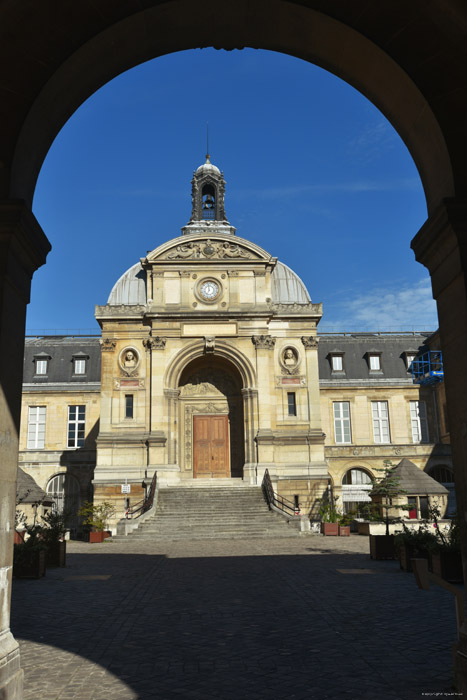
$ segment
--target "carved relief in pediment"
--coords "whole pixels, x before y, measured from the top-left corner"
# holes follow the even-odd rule
[[[180,244],[163,254],[159,259],[174,260],[214,260],[237,259],[248,259],[259,258],[244,246],[228,241],[212,241],[210,238],[205,240],[188,242]]]

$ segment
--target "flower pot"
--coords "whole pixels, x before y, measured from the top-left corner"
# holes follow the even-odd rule
[[[339,536],[350,536],[350,525],[339,525]]]
[[[370,557],[373,559],[395,559],[396,555],[394,543],[394,535],[369,535],[370,543]]]
[[[46,571],[46,553],[44,549],[32,549],[28,551],[24,550],[19,554],[15,552],[15,555],[13,569],[13,575],[17,578],[39,578],[45,575]]]
[[[454,551],[450,550],[446,551],[441,550],[436,552],[432,552],[430,556],[430,568],[433,573],[452,583],[463,583],[463,575],[462,560],[460,551]]]
[[[413,546],[407,544],[403,544],[399,549],[399,556],[400,568],[408,572],[412,572],[412,568],[411,561],[412,558],[421,558],[428,559],[429,555],[427,550],[420,549]]]
[[[322,533],[326,536],[338,536],[339,532],[339,527],[338,523],[331,523],[325,522],[323,523],[322,524]]]
[[[50,567],[65,567],[66,563],[66,541],[58,541],[53,543],[48,547],[46,555],[46,565]]]
[[[89,542],[92,543],[101,543],[107,538],[111,537],[111,532],[109,531],[100,531],[96,532],[90,532],[89,535]]]

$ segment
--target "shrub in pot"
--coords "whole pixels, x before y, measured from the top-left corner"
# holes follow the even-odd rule
[[[426,524],[421,525],[419,530],[411,530],[402,522],[403,530],[395,536],[395,545],[399,558],[400,564],[400,568],[408,572],[412,572],[411,558],[422,558],[429,559],[429,555],[430,549],[432,549],[436,542],[436,535],[428,529]]]
[[[103,542],[106,538],[111,536],[108,526],[108,522],[115,514],[115,508],[113,504],[105,501],[96,505],[88,501],[84,503],[78,512],[78,515],[83,518],[83,524],[90,527],[89,538],[90,543]]]
[[[34,524],[35,525],[25,527],[26,536],[23,538],[23,542],[14,545],[13,574],[16,578],[39,578],[45,575],[46,569],[46,546],[44,542],[41,538],[42,526]]]
[[[383,515],[382,519],[386,527],[386,531],[385,535],[370,535],[370,557],[376,559],[392,559],[396,558],[394,535],[390,535],[389,528],[390,523],[400,522],[400,517],[391,517],[390,512],[393,508],[399,509],[406,509],[409,507],[401,504],[394,505],[392,501],[395,498],[406,493],[405,489],[400,487],[399,478],[393,472],[395,467],[390,460],[385,460],[383,469],[375,470],[382,472],[381,477],[373,479],[373,485],[369,495],[378,499],[378,506]]]
[[[336,497],[331,501],[326,498],[320,500],[319,514],[321,521],[321,530],[323,535],[330,536],[339,536],[339,522],[341,515],[335,507]]]
[[[430,550],[430,567],[432,572],[453,583],[463,583],[463,572],[458,523],[457,515],[453,516],[448,530],[444,532],[440,526],[438,521],[439,513],[436,508],[432,510],[435,533],[435,540]]]

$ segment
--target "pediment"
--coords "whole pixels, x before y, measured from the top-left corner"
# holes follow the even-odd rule
[[[269,262],[273,260],[272,256],[261,248],[250,242],[235,236],[223,235],[203,235],[194,237],[183,236],[169,241],[148,254],[145,262],[149,263],[156,262],[172,262],[188,261],[192,262],[221,261],[260,261]]]

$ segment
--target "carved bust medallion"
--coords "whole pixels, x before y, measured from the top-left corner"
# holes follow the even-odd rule
[[[119,364],[123,374],[127,376],[134,376],[137,374],[137,370],[140,360],[138,352],[132,347],[127,347],[122,350],[119,357]]]
[[[294,374],[298,371],[298,367],[300,363],[300,357],[298,351],[293,346],[288,346],[282,350],[280,357],[280,364],[281,364],[283,373],[288,374]]]

